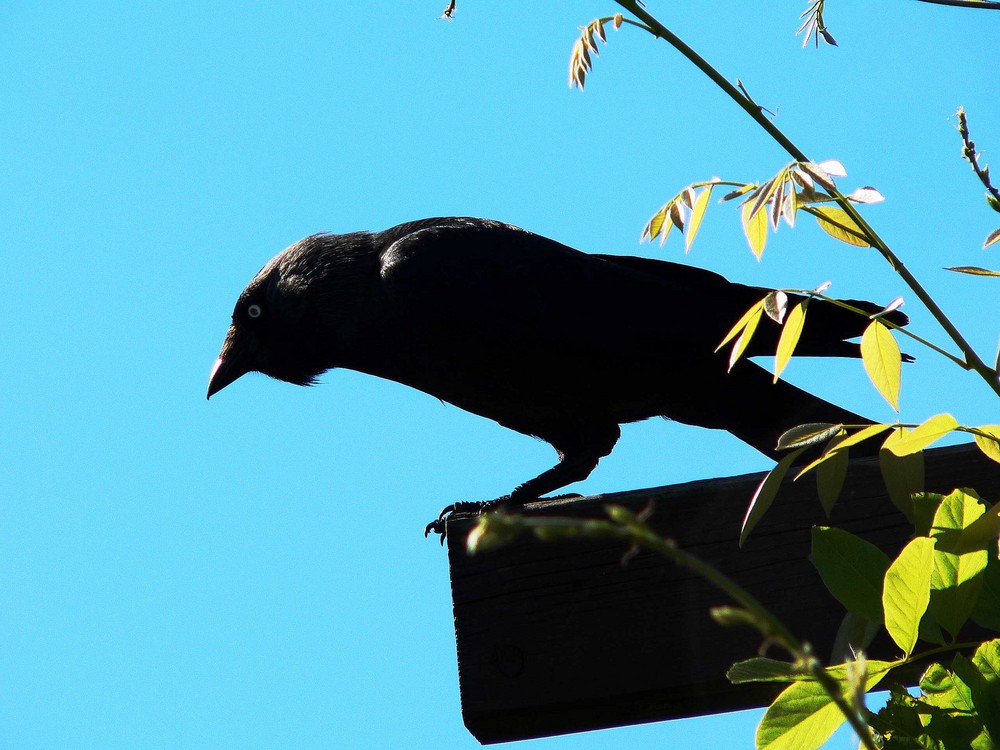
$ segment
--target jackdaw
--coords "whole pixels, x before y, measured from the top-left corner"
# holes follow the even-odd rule
[[[508,224],[476,218],[433,218],[405,223],[377,233],[316,234],[291,245],[263,267],[238,298],[221,352],[210,373],[209,397],[251,370],[298,385],[310,385],[327,369],[347,368],[403,383],[518,432],[544,439],[557,450],[559,463],[495,501],[449,505],[430,528],[441,531],[446,514],[457,509],[517,507],[588,476],[620,438],[619,425],[658,416],[693,425],[726,430],[768,456],[778,458],[777,437],[795,425],[815,422],[865,424],[870,421],[778,379],[745,357],[728,372],[728,353],[714,351],[737,319],[770,290],[730,282],[719,274],[690,266],[646,258],[588,254]],[[859,357],[859,346],[847,340],[861,335],[868,319],[814,298],[795,355]],[[773,354],[781,328],[765,316],[745,356]],[[849,304],[871,314],[882,309],[872,303],[850,300]],[[904,325],[907,317],[897,311],[886,316],[895,324]]]

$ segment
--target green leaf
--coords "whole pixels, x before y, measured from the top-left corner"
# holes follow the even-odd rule
[[[821,746],[845,720],[844,715],[818,682],[794,682],[784,690],[767,710],[757,729],[756,738],[756,747],[762,750],[812,750]]]
[[[807,306],[809,298],[793,307],[784,323],[775,354],[774,383],[778,380],[780,373],[785,369],[793,354],[802,332],[804,324]]]
[[[894,454],[891,449],[894,442],[903,438],[908,432],[907,428],[900,427],[893,431],[887,439],[879,453],[880,469],[891,501],[908,519],[913,520],[913,507],[912,496],[924,489],[924,459],[922,451],[901,457]]]
[[[751,317],[733,345],[728,362],[728,370],[731,370],[738,361],[748,346],[762,317],[763,311],[763,306],[757,312],[755,316]]]
[[[820,227],[834,238],[851,245],[861,247],[870,247],[870,243],[867,239],[863,231],[842,208],[831,206],[814,206],[809,211],[814,214]]]
[[[819,682],[803,678],[787,687],[769,707],[759,725],[756,734],[756,746],[762,750],[810,750],[820,747],[846,719]],[[868,671],[863,688],[866,692],[878,684],[896,663],[892,662],[873,661],[867,663]],[[847,679],[847,665],[841,664],[825,670],[843,687]]]
[[[934,540],[924,537],[918,537],[909,542],[885,573],[882,600],[886,627],[893,640],[903,651],[908,658],[917,642],[920,621],[930,602],[930,583],[934,568]]]
[[[971,692],[968,686],[942,665],[933,662],[922,675],[919,685],[924,694],[923,699],[931,705],[946,709],[955,709],[965,711],[973,710]]]
[[[981,549],[996,552],[997,542],[1000,531],[1000,504],[992,506],[964,529],[959,546],[954,551],[960,553]],[[976,500],[982,502],[975,492],[971,490],[963,490],[966,494],[976,498]]]
[[[892,428],[891,424],[872,424],[856,432],[840,441],[837,445],[837,450],[842,450],[860,443]]]
[[[831,460],[826,460],[819,464],[816,475],[818,495],[826,516],[829,517],[836,502],[839,497],[846,478],[849,462],[849,449],[840,449],[838,441],[835,437],[826,451]]]
[[[768,224],[766,212],[761,208],[751,214],[752,204],[748,203],[743,205],[742,214],[742,222],[745,234],[751,249],[759,261],[765,248],[768,232]]]
[[[740,547],[744,544],[750,533],[763,516],[772,503],[780,487],[782,481],[791,465],[805,448],[799,448],[784,456],[778,463],[764,478],[752,498],[742,525],[739,542]]]
[[[945,496],[937,493],[919,492],[913,495],[914,524],[916,536],[930,536],[935,515]]]
[[[812,532],[812,545],[810,559],[830,593],[849,611],[871,621],[879,623],[883,622],[882,596],[883,581],[891,561],[881,550],[865,540],[839,528],[813,527]]]
[[[811,446],[827,441],[839,434],[843,428],[843,424],[823,423],[808,423],[791,428],[780,436],[776,446],[778,450]]]
[[[958,266],[954,267],[946,267],[945,270],[971,275],[995,277],[1000,277],[1000,271],[994,271],[980,267],[974,266]]]
[[[657,236],[661,236],[660,245],[662,246],[666,240],[668,235],[673,227],[673,224],[667,220],[668,214],[674,201],[672,200],[662,206],[647,223],[643,230],[641,239],[655,240]]]
[[[898,439],[886,445],[886,449],[898,456],[903,456],[918,452],[957,428],[959,424],[951,414],[943,413],[930,418]]]
[[[979,718],[993,739],[1000,737],[1000,641],[994,640],[981,644],[970,661],[961,654],[956,654],[952,665],[954,674],[966,684],[971,690],[972,701]]]
[[[687,232],[685,238],[685,252],[689,251],[691,246],[698,231],[711,197],[712,189],[711,185],[699,193],[693,204],[691,215],[689,219]]]
[[[975,441],[981,452],[994,461],[1000,462],[1000,425],[983,425],[976,428],[979,432],[987,434],[974,434]]]
[[[990,554],[989,562],[983,577],[983,584],[975,607],[971,616],[974,622],[985,628],[996,631],[1000,631],[1000,559],[994,554]]]
[[[839,435],[837,431],[830,430],[829,433],[815,433],[822,436],[806,444],[812,444],[826,437],[831,438],[831,444],[827,446],[822,455],[808,464],[798,472],[795,478],[796,481],[811,470],[827,461],[836,460],[842,460],[836,455],[842,453],[847,454],[849,448],[880,433],[891,429],[892,425],[884,424],[875,424],[860,430],[852,435],[846,436]],[[789,430],[779,440],[779,449],[782,440],[793,431]],[[834,444],[833,438],[838,438]]]
[[[963,531],[984,514],[985,508],[976,497],[957,490],[943,499],[936,512],[931,532],[936,541],[934,557],[935,569],[931,579],[931,592],[930,614],[955,638],[975,607],[983,581],[983,576],[988,560],[988,554],[985,548],[968,550],[961,554]]]
[[[894,409],[898,412],[901,372],[901,355],[898,345],[888,328],[877,320],[873,320],[863,333],[860,350],[865,369],[875,387]]]
[[[759,318],[761,316],[764,306],[764,299],[761,299],[747,310],[739,320],[733,326],[722,340],[713,351],[717,352],[727,343],[743,331],[753,318]]]
[[[763,657],[755,657],[735,663],[727,672],[726,676],[732,684],[738,684],[756,682],[791,682],[801,680],[807,673],[803,672],[802,668],[792,663]]]

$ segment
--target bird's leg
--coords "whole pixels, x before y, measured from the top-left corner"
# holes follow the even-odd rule
[[[597,465],[601,457],[609,455],[620,435],[619,425],[615,424],[609,429],[587,431],[586,435],[575,435],[571,440],[561,441],[555,446],[559,455],[559,463],[536,477],[521,484],[508,495],[488,501],[463,501],[452,504],[442,509],[437,518],[425,527],[425,537],[432,532],[440,534],[443,543],[446,532],[447,521],[455,514],[481,514],[496,510],[514,510],[522,508],[528,503],[538,500],[541,496],[571,483],[585,479]]]

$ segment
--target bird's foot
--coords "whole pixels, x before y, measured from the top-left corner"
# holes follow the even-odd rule
[[[437,518],[425,527],[425,537],[429,536],[432,532],[439,535],[440,541],[443,546],[447,532],[447,523],[456,515],[481,515],[487,512],[505,507],[506,503],[511,499],[509,495],[489,501],[462,501],[451,504],[441,510]]]

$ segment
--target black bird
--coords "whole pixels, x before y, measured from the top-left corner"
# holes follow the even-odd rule
[[[587,477],[620,438],[619,425],[656,416],[727,431],[774,459],[778,436],[794,425],[816,422],[862,424],[870,421],[780,380],[752,362],[743,359],[728,373],[728,351],[713,351],[738,318],[770,290],[733,283],[713,272],[675,263],[635,257],[587,254],[511,225],[476,218],[435,218],[406,223],[377,233],[315,234],[289,247],[264,266],[239,296],[221,352],[209,376],[208,397],[252,370],[298,385],[312,384],[326,369],[347,368],[403,383],[512,429],[548,441],[558,453],[560,463],[489,504],[459,503],[445,509],[440,518],[455,508],[517,506]],[[796,355],[859,357],[859,347],[846,340],[862,334],[867,318],[813,299]],[[773,354],[781,328],[765,316],[745,356]],[[869,302],[848,301],[871,314],[882,308]],[[907,318],[895,311],[887,318],[900,326]]]

